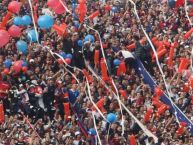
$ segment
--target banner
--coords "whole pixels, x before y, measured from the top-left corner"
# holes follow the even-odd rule
[[[163,103],[168,105],[169,107],[170,105],[170,111],[174,114],[175,112],[178,119],[180,122],[184,122],[187,123],[187,128],[189,128],[192,135],[193,135],[193,124],[180,109],[175,105],[173,106],[170,100],[167,96],[166,94],[163,94],[160,99]],[[139,76],[143,76],[144,80],[144,82],[148,84],[151,88],[153,92],[157,86],[157,84],[156,84],[151,76],[144,67],[140,60],[136,58],[135,69]]]

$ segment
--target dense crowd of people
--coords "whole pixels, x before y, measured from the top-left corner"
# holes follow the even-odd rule
[[[159,145],[163,144],[168,145],[191,145],[193,142],[193,136],[186,125],[180,133],[179,129],[180,127],[175,115],[170,111],[168,105],[163,113],[158,113],[159,103],[164,104],[150,87],[149,85],[144,82],[144,78],[138,75],[133,58],[125,58],[124,51],[130,51],[137,58],[141,60],[147,70],[152,76],[159,88],[167,93],[163,79],[156,62],[154,58],[152,60],[153,52],[151,46],[140,27],[143,25],[157,52],[161,45],[167,51],[162,55],[158,57],[166,79],[167,86],[170,91],[169,95],[173,101],[192,122],[193,120],[193,100],[191,88],[187,85],[191,76],[191,68],[190,64],[181,74],[178,70],[181,58],[190,58],[193,42],[191,37],[184,41],[184,36],[191,28],[184,7],[174,7],[160,0],[134,0],[141,23],[136,18],[134,7],[130,2],[124,1],[116,1],[112,0],[104,1],[87,0],[87,16],[91,15],[94,11],[99,10],[99,15],[91,20],[87,19],[82,23],[79,22],[78,16],[72,15],[67,12],[63,14],[56,14],[53,10],[48,7],[46,0],[40,1],[33,1],[33,6],[37,6],[37,16],[47,14],[52,16],[58,25],[64,23],[67,25],[67,34],[62,37],[53,29],[43,30],[38,27],[39,39],[39,43],[29,42],[27,54],[20,53],[16,48],[16,42],[20,39],[27,40],[26,35],[28,29],[33,28],[33,24],[22,30],[22,34],[20,38],[13,38],[4,46],[0,50],[0,61],[1,83],[5,83],[9,85],[7,90],[0,89],[0,100],[4,107],[4,113],[5,117],[4,122],[0,122],[0,144],[31,144],[29,145],[51,144],[79,145],[100,144],[96,134],[89,130],[95,127],[96,121],[97,131],[102,144],[120,145],[122,144],[129,145]],[[119,102],[113,93],[117,93],[109,80],[100,81],[89,71],[88,66],[102,78],[100,62],[97,67],[95,60],[95,50],[99,50],[99,55],[100,61],[103,57],[100,42],[102,44],[107,64],[108,76],[113,79],[120,95],[120,99],[124,104],[142,124],[158,138],[158,142],[155,142],[153,138],[148,136],[140,127],[138,123],[124,110],[121,112]],[[10,67],[9,74],[4,72],[5,67],[4,63],[6,59],[11,59],[13,62],[21,60],[27,64],[27,70],[18,73],[14,72],[14,68]],[[104,120],[98,111],[93,106],[92,100],[96,103],[103,99],[102,107],[99,108],[105,117],[110,113],[116,114],[117,121],[111,124]],[[59,57],[49,52],[51,51],[60,54],[63,52],[72,56],[71,63],[67,66],[59,61]],[[3,0],[0,4],[0,22],[6,14],[9,0]],[[18,15],[22,16],[26,14],[31,15],[30,4],[25,0]],[[115,59],[125,63],[127,70],[123,73],[117,75],[118,66],[113,63]],[[85,76],[80,70],[86,69],[91,79],[88,89]],[[73,4],[78,2],[66,0],[65,5],[71,11],[73,11]],[[175,44],[174,55],[170,66],[168,63],[171,48]],[[84,42],[84,37],[89,34],[94,36],[94,42]],[[150,107],[152,110],[152,115],[146,121],[144,118]],[[116,9],[114,10],[106,11],[104,7],[107,5]],[[12,20],[7,23],[6,30],[13,24]],[[191,4],[188,3],[188,13],[192,11]],[[63,104],[70,104],[69,111]],[[124,126],[124,134],[122,134],[122,126]],[[110,89],[106,89],[105,85],[108,85]],[[92,101],[89,97],[89,88]],[[119,91],[124,89],[124,94]],[[135,47],[129,47],[134,43]],[[122,122],[122,115],[123,114],[124,122]],[[82,39],[83,44],[79,45]],[[69,72],[73,72],[74,77]],[[159,102],[157,107],[156,101]],[[99,32],[100,36],[96,33]]]

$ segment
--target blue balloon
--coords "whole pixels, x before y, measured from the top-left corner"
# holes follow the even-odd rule
[[[31,17],[28,15],[24,15],[22,18],[23,24],[24,26],[28,26],[29,25],[32,23]]]
[[[68,54],[67,53],[66,58],[68,58],[72,59],[72,54]]]
[[[26,67],[28,64],[25,60],[24,62],[23,60],[22,67]]]
[[[80,25],[78,21],[74,21],[74,26],[78,29]],[[76,16],[76,15],[75,14],[75,16]]]
[[[65,52],[60,52],[59,54],[64,58],[66,58],[66,56]]]
[[[12,64],[12,60],[11,59],[7,59],[4,61],[4,65],[6,68],[10,68]]]
[[[17,16],[18,17],[15,17],[13,21],[14,25],[19,26],[23,25],[23,22],[22,18]]]
[[[113,113],[109,113],[107,116],[107,121],[110,123],[112,123],[116,121],[117,119],[116,115]]]
[[[95,39],[93,35],[88,34],[87,37],[86,35],[84,41],[87,42],[87,41],[91,41],[91,43],[94,43]]]
[[[37,36],[36,38],[36,33],[34,29],[33,29],[29,31],[28,30],[27,36],[28,40],[33,42],[37,42],[39,37],[38,33],[37,31]]]
[[[77,44],[78,42],[78,46],[82,47],[83,45],[83,41],[82,40],[78,40]]]
[[[27,52],[27,50],[28,46],[26,42],[22,40],[18,40],[20,41],[17,41],[16,46],[18,50],[19,51],[23,53],[24,54],[28,53]]]
[[[88,132],[89,134],[93,135],[97,135],[96,130],[94,128],[90,128]]]
[[[67,53],[66,58],[68,58],[72,59],[72,54],[68,54]]]
[[[118,12],[118,8],[116,7],[112,7],[112,12],[117,13]]]
[[[73,2],[72,7],[73,13],[76,9],[77,5],[78,4],[74,3]]]
[[[41,29],[48,29],[52,27],[54,23],[54,21],[52,17],[48,15],[43,15],[39,17],[38,20],[38,24]]]
[[[115,59],[113,62],[113,63],[115,66],[119,66],[121,62],[119,59]]]

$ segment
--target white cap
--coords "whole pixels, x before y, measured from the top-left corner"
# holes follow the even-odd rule
[[[32,80],[31,82],[33,83],[31,84],[38,85],[36,80]]]
[[[35,59],[30,59],[29,61],[30,63],[35,61],[33,60]]]
[[[76,136],[81,134],[80,131],[76,131],[75,133],[75,137]]]

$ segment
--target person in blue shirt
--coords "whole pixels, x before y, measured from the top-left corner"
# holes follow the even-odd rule
[[[80,93],[77,89],[77,85],[75,84],[73,84],[71,88],[71,90],[70,88],[68,92],[69,94],[69,100],[71,104],[74,104],[75,103],[77,98],[78,98]]]

